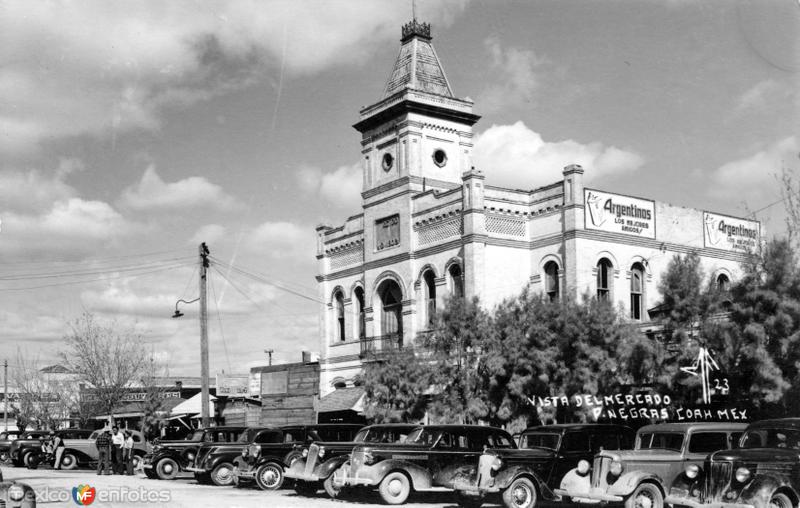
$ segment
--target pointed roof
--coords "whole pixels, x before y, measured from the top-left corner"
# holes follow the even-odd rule
[[[454,97],[452,90],[439,60],[431,43],[432,38],[429,23],[421,23],[414,19],[402,27],[401,47],[397,58],[383,94],[384,99],[406,88],[410,88],[448,97]]]

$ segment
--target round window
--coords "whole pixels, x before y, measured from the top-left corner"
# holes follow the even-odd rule
[[[446,165],[447,161],[447,156],[445,151],[441,149],[436,149],[433,154],[433,161],[438,167],[442,167]]]
[[[383,156],[382,161],[382,166],[385,171],[389,171],[392,168],[394,160],[393,156],[389,153],[385,153]]]

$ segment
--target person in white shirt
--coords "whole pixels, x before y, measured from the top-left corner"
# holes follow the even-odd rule
[[[115,425],[112,429],[112,454],[113,470],[115,474],[120,474],[124,472],[124,465],[122,455],[122,449],[125,439],[124,434]]]
[[[134,440],[130,431],[125,431],[125,440],[123,444],[123,463],[125,466],[125,475],[134,475],[133,460],[133,454]]]

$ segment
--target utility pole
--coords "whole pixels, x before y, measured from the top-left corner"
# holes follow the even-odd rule
[[[272,364],[272,355],[274,351],[273,349],[265,349],[264,351],[269,357],[269,366],[273,365]]]
[[[7,358],[4,362],[4,390],[3,394],[4,416],[4,430],[8,432],[8,385],[7,381],[8,363]]]
[[[210,414],[209,401],[210,396],[209,391],[209,368],[208,345],[207,320],[207,296],[206,292],[207,272],[209,265],[208,255],[210,251],[204,242],[199,245],[200,269],[199,285],[200,311],[201,356],[201,406],[202,426],[206,429],[209,425],[209,418]]]

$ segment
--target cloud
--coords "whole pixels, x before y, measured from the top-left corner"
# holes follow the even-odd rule
[[[202,242],[209,244],[214,244],[226,237],[227,231],[225,227],[217,224],[209,224],[200,227],[195,233],[189,241],[189,243],[196,245]]]
[[[563,179],[562,171],[564,166],[571,164],[579,164],[583,166],[587,181],[638,170],[644,163],[643,157],[632,151],[596,142],[585,144],[570,139],[556,142],[548,142],[542,139],[541,134],[529,129],[523,122],[519,121],[511,125],[495,125],[476,136],[473,155],[476,168],[483,171],[487,179],[487,184],[528,189],[550,184]]]
[[[548,60],[535,54],[532,50],[515,48],[503,48],[497,38],[491,37],[485,40],[484,44],[491,58],[489,73],[495,77],[494,83],[481,92],[476,102],[484,112],[492,112],[529,105],[535,102],[541,79],[538,70],[549,63]]]
[[[789,84],[779,82],[773,79],[767,79],[757,83],[742,94],[738,98],[733,112],[739,114],[751,111],[757,111],[766,109],[772,104],[780,103],[784,105],[791,104],[794,93],[794,88]]]
[[[166,183],[161,179],[151,164],[145,171],[139,183],[124,190],[120,199],[121,206],[135,210],[155,210],[160,211],[202,206],[209,206],[224,210],[233,209],[237,207],[236,201],[230,196],[226,194],[220,186],[210,183],[205,177],[190,177],[176,182]]]
[[[398,38],[399,21],[408,18],[408,5],[390,0],[363,2],[344,1],[298,2],[293,0],[206,2],[145,0],[129,3],[90,0],[79,2],[4,2],[0,30],[4,37],[0,50],[0,98],[0,153],[24,155],[36,150],[42,141],[78,135],[111,136],[137,129],[159,129],[161,112],[167,107],[182,107],[277,77],[282,68],[288,78],[313,74],[337,65],[359,65],[385,42]],[[448,0],[425,6],[425,19],[446,26],[464,9],[467,0]]]
[[[762,203],[767,200],[779,197],[777,181],[773,180],[774,185],[769,185],[770,176],[777,175],[784,163],[792,164],[797,161],[799,147],[797,137],[791,136],[779,140],[748,156],[723,164],[712,173],[709,193],[712,197],[736,201],[740,201],[746,198],[752,203]]]
[[[360,162],[347,166],[341,166],[332,172],[324,172],[318,168],[306,166],[299,169],[296,174],[300,188],[310,194],[323,200],[329,204],[348,210],[355,210],[361,206],[361,193],[363,185],[363,170]]]
[[[288,222],[279,221],[277,222],[265,222],[257,226],[247,235],[246,246],[250,251],[259,252],[274,258],[292,258],[304,261],[312,261],[316,252],[315,241],[315,233],[313,227],[304,227]]]
[[[70,173],[65,169],[70,164],[74,166],[74,162],[59,168],[55,177],[49,177],[37,170],[22,171],[12,170],[0,171],[0,212],[6,214],[12,211],[21,212],[39,211],[49,209],[55,201],[63,201],[69,198],[77,196],[78,192],[75,188],[65,182],[63,178]]]

